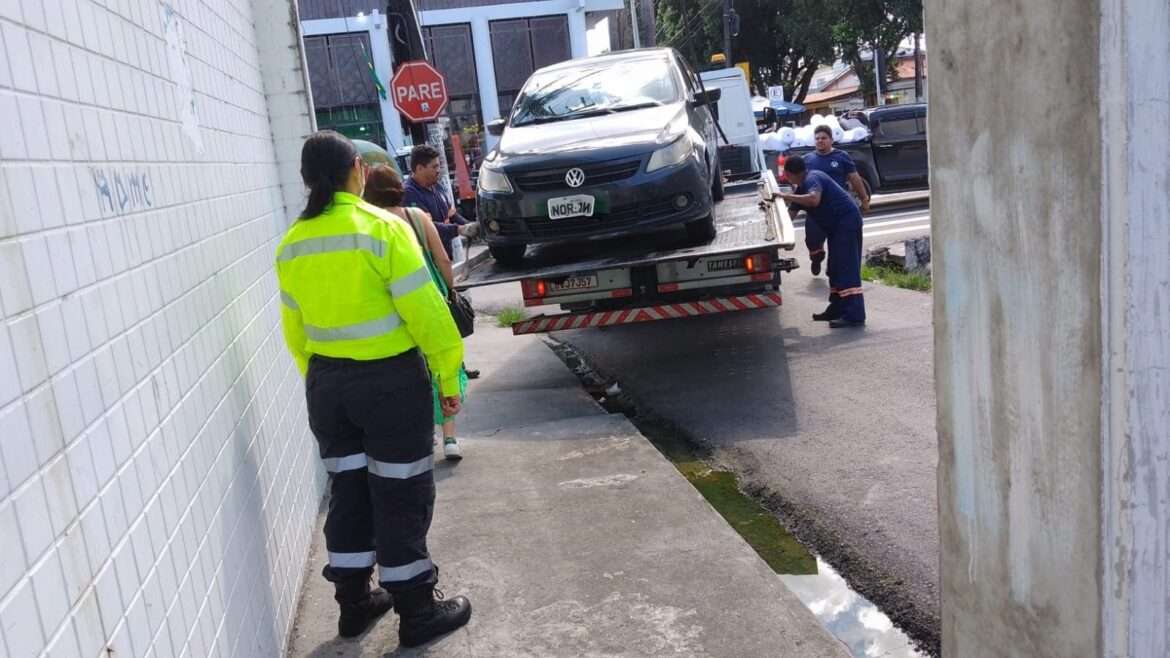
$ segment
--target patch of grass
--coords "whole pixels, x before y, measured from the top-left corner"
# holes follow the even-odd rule
[[[509,328],[514,324],[528,318],[528,314],[526,310],[522,308],[512,307],[501,309],[497,316],[497,323],[500,328]]]
[[[929,291],[931,287],[931,277],[927,274],[906,272],[897,268],[885,266],[876,267],[868,265],[862,265],[862,279],[866,281],[877,282],[901,288],[919,291]]]
[[[774,515],[740,490],[737,477],[733,472],[715,470],[693,452],[681,439],[660,437],[651,440],[721,516],[741,535],[777,574],[806,575],[818,573],[815,557],[790,534]]]

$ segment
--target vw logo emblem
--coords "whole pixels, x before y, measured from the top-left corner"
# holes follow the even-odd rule
[[[568,170],[565,176],[565,181],[568,186],[572,188],[578,188],[585,183],[585,172],[580,168],[575,167]]]

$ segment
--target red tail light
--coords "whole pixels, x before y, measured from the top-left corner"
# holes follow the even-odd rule
[[[527,279],[522,281],[522,293],[525,299],[542,298],[546,295],[547,289],[547,285],[544,280],[536,279]]]
[[[744,266],[748,273],[753,274],[763,273],[768,271],[770,266],[770,260],[768,254],[756,254],[746,257],[744,261]]]

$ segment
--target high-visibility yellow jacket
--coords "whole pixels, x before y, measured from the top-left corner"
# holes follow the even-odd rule
[[[463,341],[441,294],[432,281],[412,229],[397,218],[349,193],[337,192],[325,212],[314,218],[297,220],[286,233],[276,252],[276,268],[281,290],[281,314],[285,340],[302,376],[306,373],[311,354],[358,360],[373,360],[401,354],[417,346],[421,349],[444,397],[459,395],[459,371],[463,358]]]

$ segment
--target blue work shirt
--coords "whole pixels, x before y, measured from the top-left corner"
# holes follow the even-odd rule
[[[852,228],[860,228],[862,219],[859,209],[851,196],[828,175],[818,170],[809,169],[802,183],[794,190],[795,194],[807,194],[819,191],[821,196],[819,205],[815,207],[802,206],[810,217],[815,221],[828,233],[838,229],[846,230]]]
[[[840,187],[846,188],[849,175],[857,171],[856,165],[847,153],[838,149],[833,149],[830,153],[823,155],[815,151],[805,154],[804,159],[808,170],[817,170],[829,175]]]
[[[458,236],[459,226],[469,222],[457,213],[448,221],[448,214],[451,206],[446,197],[437,186],[433,188],[423,186],[416,183],[413,177],[408,177],[404,184],[404,193],[403,206],[418,208],[430,214],[449,258],[453,258],[452,241]]]

